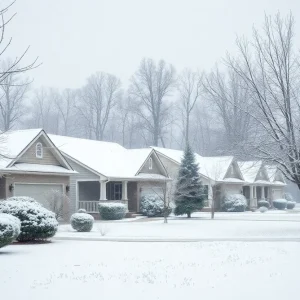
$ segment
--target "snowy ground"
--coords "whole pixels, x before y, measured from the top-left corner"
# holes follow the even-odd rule
[[[230,214],[226,213],[222,213],[216,214],[215,220],[210,220],[210,215],[205,213],[194,214],[194,217],[190,219],[182,218],[170,218],[168,224],[163,224],[163,219],[153,220],[142,219],[130,222],[95,222],[92,232],[86,233],[79,233],[74,231],[70,225],[61,225],[55,238],[62,239],[67,238],[88,239],[92,240],[97,239],[148,240],[146,239],[169,240],[186,240],[190,239],[209,240],[245,240],[254,239],[258,240],[287,239],[296,239],[300,241],[300,214],[296,212],[290,213],[276,211],[265,213],[234,213]]]
[[[214,242],[192,243],[129,243],[74,241],[55,241],[51,244],[33,245],[11,245],[0,250],[0,273],[1,299],[13,300],[94,299],[141,299],[145,300],[162,299],[178,299],[233,300],[237,299],[250,300],[266,300],[299,299],[299,293],[298,283],[300,264],[300,243],[290,242],[250,242]]]

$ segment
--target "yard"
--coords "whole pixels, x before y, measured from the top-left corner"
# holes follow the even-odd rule
[[[93,232],[87,233],[74,233],[68,225],[61,225],[58,233],[51,243],[39,244],[14,244],[0,249],[0,272],[1,294],[4,299],[15,300],[81,299],[85,298],[114,299],[198,299],[202,296],[205,300],[216,299],[228,300],[241,299],[270,299],[274,300],[295,299],[299,297],[298,281],[300,265],[300,215],[296,213],[291,214],[279,213],[257,214],[216,214],[216,220],[209,220],[209,214],[202,213],[189,220],[181,218],[170,219],[168,224],[163,224],[161,220],[150,221],[146,220],[110,222],[96,222]]]
[[[207,300],[214,299],[230,300],[239,299],[270,299],[274,300],[289,299],[298,299],[299,295],[298,280],[300,263],[299,258],[300,244],[293,242],[208,242],[186,243],[124,243],[80,241],[56,241],[50,244],[30,245],[11,245],[0,251],[1,271],[0,269],[1,298],[12,300],[93,299],[196,299],[203,298]]]

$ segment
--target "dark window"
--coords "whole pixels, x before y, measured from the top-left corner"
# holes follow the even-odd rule
[[[208,185],[203,185],[203,193],[205,197],[205,200],[209,199],[208,198]]]
[[[107,199],[110,200],[122,200],[122,183],[120,182],[108,182],[107,185]]]

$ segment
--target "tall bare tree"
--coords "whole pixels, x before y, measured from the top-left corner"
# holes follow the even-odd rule
[[[30,81],[27,79],[23,80],[20,73],[14,73],[12,72],[6,75],[2,80],[0,87],[0,123],[3,131],[7,131],[13,128],[16,124],[21,118],[24,114],[24,102],[26,94],[29,88]],[[9,59],[2,62],[1,70],[6,70],[11,63]],[[14,69],[18,67],[16,66]]]
[[[2,68],[0,72],[0,85],[4,84],[5,86],[5,81],[8,76],[12,74],[24,73],[35,68],[39,66],[38,62],[38,58],[34,59],[32,63],[23,65],[20,64],[24,58],[29,51],[30,45],[21,54],[21,55],[10,61],[6,64],[5,68]],[[9,11],[13,5],[17,0],[10,2],[10,4],[6,5],[0,4],[0,58],[9,54],[9,48],[12,42],[12,38],[5,40],[5,36],[6,28],[12,19],[15,17],[16,13],[12,14],[9,14]]]
[[[236,73],[229,69],[226,75],[221,73],[217,67],[216,69],[203,79],[203,85],[206,98],[211,102],[215,110],[212,114],[215,113],[217,118],[215,123],[219,120],[221,121],[220,127],[224,128],[225,134],[222,140],[222,146],[223,150],[227,151],[235,149],[237,145],[243,143],[248,140],[248,138],[251,133],[251,125],[253,121],[249,113],[253,112],[251,96],[248,86],[243,81]]]
[[[194,108],[196,103],[199,99],[201,94],[202,82],[202,75],[196,72],[193,72],[189,69],[185,69],[179,77],[178,82],[178,87],[180,98],[180,109],[183,116],[183,122],[185,130],[184,129],[185,143],[187,145],[189,144],[190,122],[190,118],[192,111]]]
[[[262,32],[254,28],[253,31],[253,40],[250,42],[243,38],[237,39],[237,43],[239,56],[235,57],[228,55],[226,60],[227,64],[237,75],[241,77],[251,92],[252,98],[255,100],[256,108],[259,113],[259,117],[253,116],[259,122],[260,126],[263,130],[259,136],[250,144],[254,144],[256,156],[266,161],[277,163],[288,179],[297,184],[300,190],[300,127],[299,123],[300,113],[300,109],[299,86],[300,86],[299,51],[294,49],[294,18],[291,14],[284,18],[278,13],[274,18],[266,16]]]
[[[78,92],[76,90],[66,89],[62,91],[63,92],[57,96],[59,97],[55,97],[55,106],[58,111],[60,118],[60,122],[62,129],[59,131],[64,135],[68,135],[73,133],[74,131],[77,118],[76,119],[75,111],[76,101],[78,96]]]
[[[103,140],[108,121],[112,111],[115,106],[120,98],[121,88],[120,80],[116,77],[112,75],[105,73],[97,73],[88,77],[86,86],[81,90],[79,102],[77,108],[83,118],[90,129],[94,136],[98,140]]]
[[[137,112],[143,120],[143,123],[146,129],[152,136],[152,143],[154,146],[158,146],[159,140],[163,141],[162,133],[167,119],[169,106],[168,99],[174,87],[175,77],[175,71],[173,66],[166,63],[162,60],[157,64],[151,59],[143,59],[140,64],[139,68],[132,78],[131,83],[130,92],[132,96],[139,100],[140,106]]]

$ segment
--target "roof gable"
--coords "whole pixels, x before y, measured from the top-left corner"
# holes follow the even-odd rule
[[[262,166],[262,162],[260,161],[241,161],[237,163],[240,169],[242,174],[245,181],[250,183],[254,183],[257,177],[257,175]]]

